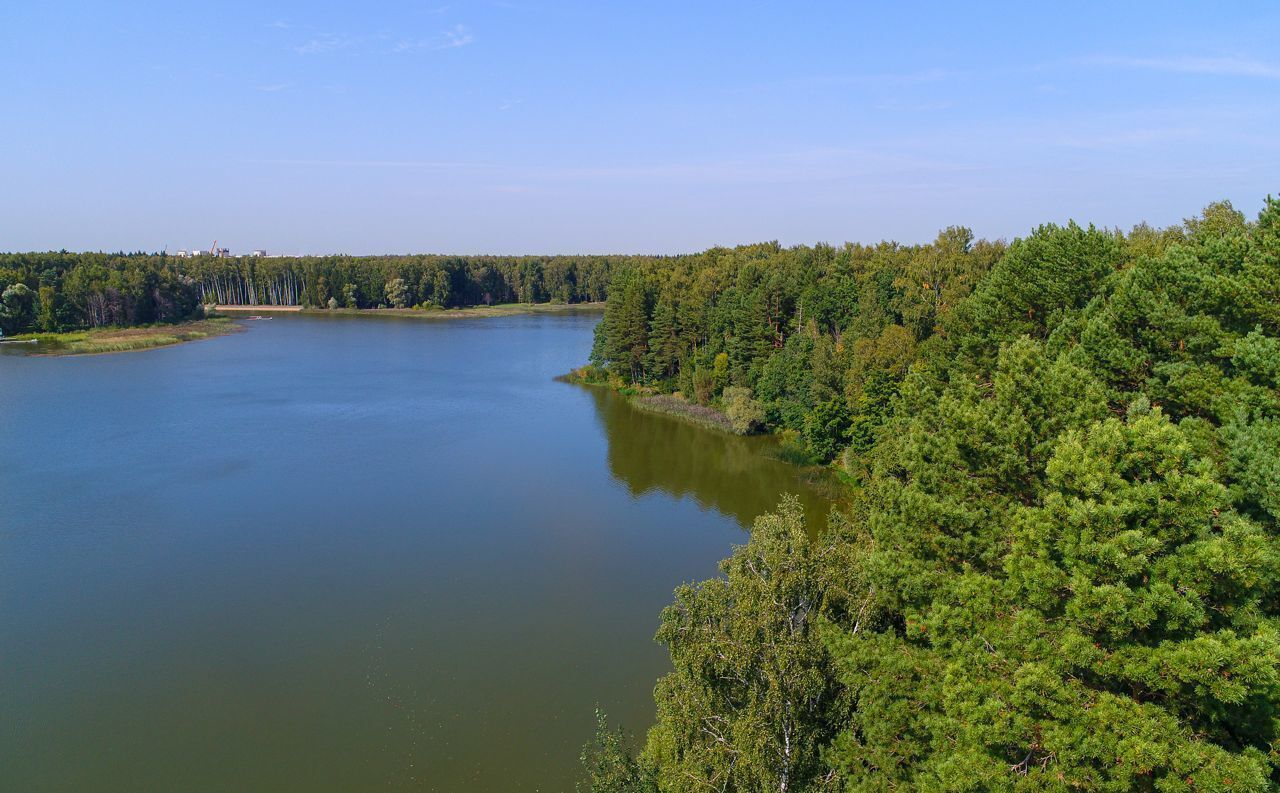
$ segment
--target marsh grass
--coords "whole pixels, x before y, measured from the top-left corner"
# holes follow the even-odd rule
[[[729,417],[714,408],[689,402],[680,397],[666,394],[661,395],[639,396],[631,400],[635,406],[646,411],[676,416],[702,426],[736,435]]]
[[[44,333],[30,334],[17,338],[38,340],[33,353],[39,355],[76,355],[126,352],[150,349],[232,333],[243,328],[227,318],[214,318],[171,325],[157,325],[132,328],[107,328],[59,333]]]

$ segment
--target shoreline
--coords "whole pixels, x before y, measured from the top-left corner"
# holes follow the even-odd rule
[[[589,367],[584,365],[554,379],[573,386],[603,389],[623,399],[636,410],[683,423],[702,430],[744,440],[763,441],[760,453],[796,470],[799,477],[812,487],[821,489],[832,504],[847,504],[847,496],[841,473],[834,467],[796,459],[786,454],[787,433],[777,431],[756,432],[744,435],[731,430],[727,416],[717,409],[688,402],[671,394],[649,393],[628,387],[619,387],[616,383],[590,376]]]
[[[653,391],[646,387],[626,386],[609,377],[602,377],[600,371],[591,365],[585,365],[555,378],[570,384],[604,388],[623,397],[637,409],[656,414],[670,416],[709,430],[737,437],[771,436],[776,433],[743,433],[735,432],[728,417],[720,410],[688,401],[681,396]]]
[[[248,314],[297,314],[308,316],[410,317],[417,319],[447,319],[512,316],[530,314],[602,313],[606,304],[602,301],[579,303],[512,303],[487,306],[471,306],[445,309],[389,308],[373,308],[365,309],[259,305],[253,306],[216,304],[213,309],[217,313],[229,316]]]
[[[100,328],[67,332],[22,334],[13,341],[37,342],[34,347],[23,350],[24,354],[36,357],[52,357],[112,354],[150,350],[242,332],[245,328],[226,317],[212,317],[203,319],[170,324],[120,328]]]

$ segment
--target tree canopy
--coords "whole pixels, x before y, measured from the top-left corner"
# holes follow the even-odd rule
[[[1048,224],[1012,244],[974,243],[964,230],[947,229],[932,246],[713,250],[696,259],[646,264],[638,273],[650,295],[674,297],[677,346],[675,371],[622,359],[607,322],[595,349],[598,362],[667,389],[684,389],[721,354],[727,357],[725,388],[752,389],[770,428],[796,430],[817,458],[840,458],[854,490],[852,509],[820,537],[808,539],[790,502],[758,520],[748,543],[725,564],[725,577],[679,589],[657,635],[670,649],[674,670],[656,688],[658,719],[631,772],[591,789],[676,791],[927,790],[1269,791],[1280,786],[1280,212],[1280,202],[1270,200],[1252,222],[1224,201],[1175,228],[1130,232]]]

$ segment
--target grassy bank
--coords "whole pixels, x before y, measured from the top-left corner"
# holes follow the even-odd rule
[[[609,388],[627,397],[633,406],[649,412],[673,416],[706,428],[733,434],[742,434],[735,431],[729,418],[720,410],[688,401],[681,394],[660,394],[647,387],[624,383],[621,379],[611,376],[604,370],[595,366],[585,366],[573,370],[559,379],[565,382]]]
[[[30,352],[40,355],[73,355],[115,353],[150,349],[237,332],[243,328],[227,318],[212,318],[184,323],[126,328],[106,328],[59,333],[40,333],[21,336],[16,339],[33,339],[38,342]]]
[[[632,403],[635,407],[650,412],[674,416],[710,429],[736,434],[728,417],[722,412],[711,407],[689,402],[679,396],[669,394],[640,395],[632,399]]]
[[[742,436],[734,429],[732,420],[722,410],[688,401],[682,394],[660,394],[646,387],[628,384],[599,367],[588,364],[556,379],[569,383],[607,388],[627,398],[631,405],[641,410],[671,416],[707,429]],[[839,463],[824,465],[812,459],[804,450],[794,431],[763,432],[772,442],[765,445],[762,453],[800,469],[802,478],[812,487],[820,488],[826,497],[834,503],[842,503],[847,500],[850,490],[858,488],[858,483],[846,473]]]

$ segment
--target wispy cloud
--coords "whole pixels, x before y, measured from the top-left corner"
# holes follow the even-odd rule
[[[393,48],[394,52],[402,52],[414,50],[441,50],[459,48],[473,43],[474,38],[466,26],[459,24],[433,38],[413,40],[403,39],[397,42]]]
[[[441,48],[453,48],[465,46],[473,42],[474,38],[464,25],[458,24],[452,30],[444,32],[445,42]]]
[[[1184,56],[1167,58],[1145,58],[1106,56],[1095,56],[1084,60],[1088,64],[1151,70],[1176,73],[1280,79],[1280,65],[1248,58]]]
[[[357,39],[325,33],[314,37],[294,49],[297,53],[303,55],[312,55],[328,53],[348,48],[358,41]]]
[[[264,159],[246,161],[250,164],[267,165],[333,167],[360,167],[417,169],[455,169],[478,170],[496,168],[497,166],[489,164],[447,161],[411,160],[342,159]]]
[[[289,88],[291,84],[285,83],[273,84],[261,85],[257,87],[257,90],[264,92],[272,93],[282,91]]]
[[[497,110],[501,111],[505,111],[523,103],[523,99],[516,99],[512,100],[505,100],[498,106]]]
[[[883,102],[875,105],[875,110],[895,112],[903,111],[907,112],[924,113],[953,109],[957,103],[949,100],[940,100],[942,101],[920,102],[913,103],[897,101]]]

